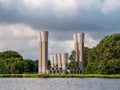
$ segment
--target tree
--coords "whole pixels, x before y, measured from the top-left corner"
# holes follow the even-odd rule
[[[112,60],[102,60],[104,61],[101,60],[98,66],[99,73],[104,74],[116,74],[120,73],[120,59],[116,59]]]
[[[109,35],[102,39],[99,44],[95,47],[91,48],[91,49],[88,54],[88,62],[85,68],[85,73],[98,73],[107,74],[111,74],[120,73],[118,70],[120,67],[119,63],[120,64],[119,60],[120,58],[120,35],[119,33],[117,34]]]
[[[119,33],[117,34],[109,35],[107,36],[102,40],[100,42],[96,47],[97,52],[99,53],[99,58],[98,56],[99,60],[106,60],[119,59],[120,57],[120,34]]]
[[[5,70],[6,72],[5,64],[3,60],[0,60],[0,73],[6,74],[4,73],[6,73]]]
[[[29,59],[25,59],[23,60],[24,66],[24,73],[33,73],[35,70],[35,66],[34,61],[33,61]]]
[[[16,74],[29,73],[33,73],[38,71],[38,61],[33,61],[29,59],[23,59],[23,57],[18,52],[9,50],[8,51],[0,52],[0,74]]]
[[[35,60],[34,63],[35,67],[34,72],[38,72],[38,60]]]
[[[22,74],[24,69],[23,66],[23,61],[19,60],[16,60],[15,62],[11,64],[10,71],[11,74]]]
[[[0,52],[0,59],[4,59],[17,58],[23,59],[23,58],[18,52],[10,50],[7,50],[9,51]]]
[[[70,68],[74,67],[74,62],[75,64],[74,60],[75,62],[74,51],[72,51],[69,57],[70,62],[68,64],[68,68]]]
[[[91,49],[87,47],[84,47],[84,67],[86,67],[88,63],[88,60],[89,52]]]

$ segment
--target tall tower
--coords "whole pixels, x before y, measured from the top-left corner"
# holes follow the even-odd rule
[[[77,35],[78,39],[78,43],[79,57],[79,61],[78,66],[82,72],[83,74],[84,72],[84,64],[83,66],[84,62],[83,64],[84,60],[84,33],[78,33]]]
[[[78,67],[79,58],[78,47],[78,41],[77,34],[75,34],[73,35],[74,43],[74,53],[75,59],[74,66],[77,67]]]
[[[81,68],[80,69],[82,72],[83,74],[84,70],[83,62],[84,60],[84,33],[77,33],[73,35],[74,41],[74,48],[75,62],[75,67]]]
[[[47,73],[48,65],[48,60],[47,62],[48,56],[48,31],[41,31],[43,32],[39,32],[39,59],[38,64],[39,62],[38,67],[38,73],[41,74],[46,74]]]

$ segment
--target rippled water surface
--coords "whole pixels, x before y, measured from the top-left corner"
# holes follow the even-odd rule
[[[0,78],[0,90],[120,90],[120,79],[110,79],[94,78],[81,78],[83,79],[79,78]]]

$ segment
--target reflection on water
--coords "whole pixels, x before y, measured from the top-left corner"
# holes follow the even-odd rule
[[[94,78],[81,78],[83,79],[77,78],[0,78],[0,90],[120,90],[120,79],[110,79]]]

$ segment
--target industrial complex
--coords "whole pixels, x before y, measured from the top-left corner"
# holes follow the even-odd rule
[[[39,42],[39,53],[38,68],[38,73],[41,74],[79,74],[84,72],[84,67],[83,63],[84,59],[84,33],[75,33],[73,36],[74,44],[73,42],[74,46],[74,55],[75,59],[74,62],[74,66],[70,68],[67,67],[68,57],[68,53],[58,53],[50,55],[50,68],[48,68],[48,38],[49,32],[47,31],[41,31],[43,32],[39,32],[39,38],[38,36]]]

